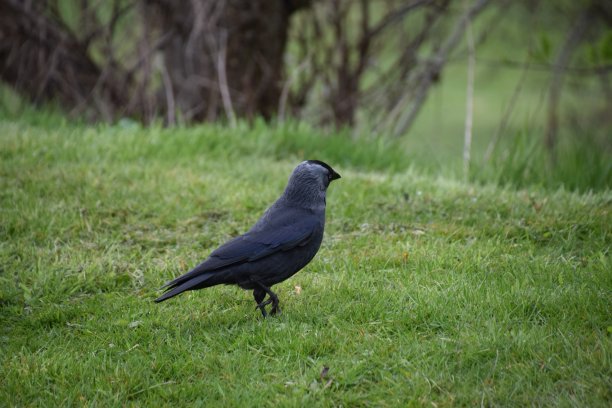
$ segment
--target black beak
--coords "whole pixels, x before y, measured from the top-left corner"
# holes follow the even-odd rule
[[[331,172],[331,181],[336,180],[341,178],[340,174],[339,174],[333,170]]]

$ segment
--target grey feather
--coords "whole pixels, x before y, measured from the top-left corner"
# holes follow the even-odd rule
[[[272,314],[279,312],[277,296],[270,290],[271,286],[288,278],[297,272],[310,262],[317,252],[322,241],[325,221],[326,192],[330,182],[341,177],[330,166],[322,162],[313,160],[300,163],[293,171],[283,194],[273,205],[269,207],[257,222],[248,232],[229,241],[212,252],[208,258],[190,271],[164,285],[166,292],[155,301],[161,302],[189,290],[200,289],[220,284],[235,284],[245,289],[251,289],[264,317],[267,315],[265,305],[272,303]],[[271,299],[263,302],[266,293]]]

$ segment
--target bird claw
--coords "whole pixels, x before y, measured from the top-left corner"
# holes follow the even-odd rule
[[[275,315],[279,315],[281,314],[281,310],[279,307],[279,303],[278,299],[269,299],[265,301],[258,304],[257,303],[256,309],[260,309],[264,318],[266,318],[268,314],[265,308],[266,305],[272,304],[272,307],[270,311],[270,315],[275,316]]]
[[[266,318],[268,314],[265,308],[266,305],[272,304],[272,307],[270,311],[271,316],[277,315],[281,313],[279,306],[279,300],[276,294],[267,287],[260,283],[258,284],[264,293],[258,291],[254,291],[254,295],[256,302],[260,301],[259,302],[256,307],[261,310],[263,317]],[[268,300],[264,301],[263,300],[265,297],[265,293],[269,296]]]
[[[256,308],[265,309],[265,305],[266,306],[272,303],[272,301],[273,300],[269,299],[264,302],[257,304]]]
[[[267,316],[267,313],[264,307],[272,303],[272,301],[273,300],[269,299],[264,302],[257,304],[256,309],[260,309],[264,318],[268,317]],[[275,309],[273,305],[273,308],[270,313],[274,315],[276,312],[273,310]]]

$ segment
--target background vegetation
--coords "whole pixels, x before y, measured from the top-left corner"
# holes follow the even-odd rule
[[[4,0],[0,2],[0,31],[4,40],[0,47],[0,77],[6,85],[0,89],[1,110],[11,118],[22,118],[32,105],[55,109],[73,120],[178,124],[182,126],[201,121],[218,121],[234,128],[242,117],[252,124],[293,122],[306,123],[333,138],[350,138],[368,146],[391,146],[407,159],[401,167],[413,165],[426,172],[470,180],[523,186],[536,185],[583,190],[608,188],[610,184],[610,114],[612,107],[609,75],[612,68],[612,10],[606,1],[472,1],[425,0],[405,1],[389,0],[372,2],[355,0],[270,2],[249,1],[176,3],[162,0],[64,1],[25,2]],[[297,144],[311,143],[307,135],[299,142],[285,138],[288,152]],[[397,161],[391,159],[384,169],[397,169]]]
[[[351,40],[359,37],[360,2],[305,2],[290,20],[280,85],[290,83],[293,108],[267,115],[236,111],[232,119],[221,104],[214,119],[202,124],[177,108],[172,122],[163,101],[145,117],[122,109],[105,118],[94,103],[79,110],[57,97],[34,99],[4,76],[0,97],[0,406],[90,405],[359,406],[555,405],[609,406],[612,395],[612,269],[610,264],[611,218],[610,101],[608,85],[612,45],[605,2],[490,2],[466,28],[432,85],[412,125],[399,134],[382,107],[414,89],[381,80],[375,68],[390,59],[399,30],[406,30],[439,2],[426,2],[402,23],[390,25],[375,45],[360,82],[354,121],[342,124],[333,118],[336,59],[320,65],[333,70],[322,72],[313,58],[326,59],[322,44],[305,64],[303,47],[316,34],[328,44],[341,44],[327,25],[317,34],[311,24],[338,21],[347,28]],[[234,287],[216,287],[159,305],[152,304],[161,283],[189,269],[223,241],[246,230],[280,193],[292,168],[302,159],[324,159],[343,175],[329,190],[327,232],[320,253],[307,268],[277,287],[284,306],[282,316],[262,321],[249,294]],[[432,55],[472,3],[449,2],[419,53],[419,63],[405,84],[417,84]],[[80,35],[77,1],[37,2],[60,6],[69,30]],[[406,2],[370,2],[372,27]],[[113,39],[128,48],[135,44],[119,34],[142,10],[137,5],[120,18]],[[572,34],[584,21],[591,22],[566,62],[559,65]],[[0,42],[0,62],[6,76],[15,44],[5,37]],[[105,67],[104,36],[94,38],[88,55]],[[0,32],[8,32],[5,12],[17,2],[0,0]],[[466,107],[473,104],[471,143],[466,144]],[[299,95],[310,74],[316,79],[301,106]],[[551,111],[556,117],[555,143],[550,145]],[[469,26],[475,41],[472,63],[467,35]],[[162,71],[154,71],[152,86],[163,84]],[[113,11],[103,7],[101,22],[107,22]],[[468,98],[470,69],[474,76],[472,98]],[[295,71],[305,76],[291,83]]]

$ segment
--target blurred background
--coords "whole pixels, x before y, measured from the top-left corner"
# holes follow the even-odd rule
[[[399,170],[412,166],[422,171],[479,182],[521,187],[531,185],[584,191],[610,188],[611,177],[612,91],[609,78],[612,66],[612,1],[479,0],[331,0],[195,0],[187,1],[153,0],[0,0],[0,115],[4,120],[55,123],[107,123],[119,126],[183,128],[216,125],[252,137],[253,131],[276,134],[267,142],[277,144],[277,154],[321,155],[339,162],[383,170]],[[355,145],[359,156],[344,148]]]

